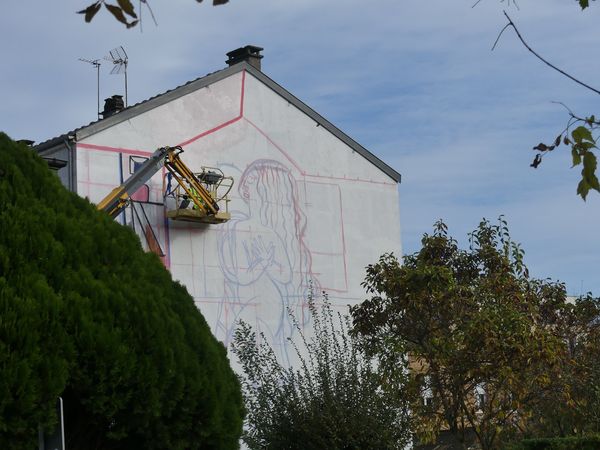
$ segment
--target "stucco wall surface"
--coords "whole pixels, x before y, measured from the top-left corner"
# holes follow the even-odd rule
[[[285,308],[294,310],[302,322],[306,324],[306,302],[309,286],[328,292],[331,300],[343,310],[365,298],[361,283],[366,265],[376,261],[383,252],[401,253],[398,192],[396,182],[293,105],[248,73],[243,71],[223,80],[179,98],[91,136],[77,143],[77,188],[79,194],[97,202],[132,173],[134,165],[159,147],[180,145],[185,149],[181,159],[194,171],[203,166],[217,167],[236,179],[229,206],[233,219],[222,225],[202,225],[167,220],[162,202],[166,180],[164,171],[158,172],[134,198],[146,203],[136,205],[147,217],[165,255],[162,259],[175,278],[184,283],[219,339],[229,344],[237,319],[243,318],[265,333],[284,360],[290,356],[286,338],[293,330]],[[126,224],[134,223],[144,245],[148,245],[143,235],[148,232],[130,210],[117,219]]]

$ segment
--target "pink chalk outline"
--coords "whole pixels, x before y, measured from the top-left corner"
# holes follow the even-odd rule
[[[276,149],[294,166],[301,176],[320,179],[366,183],[392,186],[396,188],[396,183],[375,181],[357,178],[337,177],[314,174],[307,173],[292,157],[265,132],[258,126],[248,118],[244,116],[245,91],[246,71],[243,69],[241,79],[239,114],[235,117],[199,134],[185,140],[176,145],[184,147],[196,141],[223,129],[243,119],[246,122],[257,131]],[[124,154],[149,157],[155,151],[98,145],[82,143],[76,143],[76,149],[96,150]],[[163,262],[167,268],[170,268],[170,243],[168,222],[165,220],[166,225],[165,229],[166,239],[166,256]],[[342,220],[342,232],[344,260],[344,269],[347,285],[347,271],[345,257],[346,248],[345,238],[343,232],[343,217]],[[165,174],[163,169],[163,184]]]

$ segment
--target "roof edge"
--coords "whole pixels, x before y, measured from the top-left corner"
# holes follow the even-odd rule
[[[169,102],[215,83],[244,70],[268,87],[291,104],[310,117],[327,130],[382,171],[397,183],[401,183],[401,174],[372,153],[309,106],[262,72],[244,61],[194,80],[161,94],[157,95],[127,108],[105,119],[97,121],[41,143],[34,147],[36,151],[40,153],[64,143],[65,139],[79,141]]]
[[[75,137],[69,134],[65,134],[33,146],[31,147],[41,156],[48,154],[50,154],[59,149],[66,146],[66,142],[74,140],[72,139]]]

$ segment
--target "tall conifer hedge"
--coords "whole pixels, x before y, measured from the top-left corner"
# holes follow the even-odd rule
[[[39,425],[50,429],[56,422],[54,407],[58,395],[64,399],[67,446],[68,450],[119,449],[237,449],[242,424],[243,408],[238,380],[229,366],[224,347],[213,337],[204,319],[184,287],[174,281],[156,256],[143,251],[135,234],[129,229],[118,224],[87,201],[66,190],[44,162],[28,147],[15,143],[0,132],[0,449],[36,449]]]

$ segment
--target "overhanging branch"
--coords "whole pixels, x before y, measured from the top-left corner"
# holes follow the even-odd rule
[[[520,41],[526,48],[530,52],[537,58],[545,64],[578,84],[590,90],[595,93],[600,95],[600,90],[596,89],[589,85],[579,80],[551,63],[545,59],[529,46],[520,33],[516,25],[505,11],[503,11],[508,21],[508,23],[500,32],[492,48],[494,50],[502,34],[507,28],[512,27]]]

